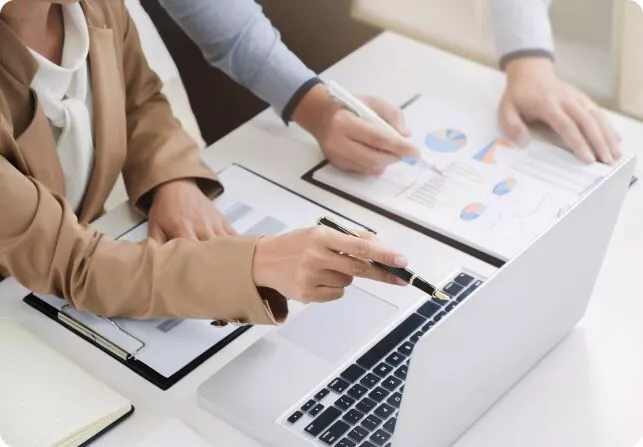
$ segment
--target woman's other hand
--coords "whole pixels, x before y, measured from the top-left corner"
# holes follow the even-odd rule
[[[204,241],[219,236],[237,234],[228,223],[209,198],[205,196],[192,179],[182,179],[166,183],[156,188],[153,203],[148,215],[149,224],[148,235],[160,243],[176,238],[181,238]]]

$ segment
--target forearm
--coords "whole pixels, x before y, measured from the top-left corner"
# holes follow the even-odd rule
[[[261,7],[252,0],[212,0],[208,1],[196,0],[159,0],[167,11],[199,47],[210,64],[222,70],[233,79],[267,102],[281,115],[291,99],[302,85],[316,76],[282,42],[280,36],[263,13]]]
[[[500,60],[500,66],[504,69],[508,62],[519,57],[528,56],[539,56],[553,58],[554,50],[553,38],[549,15],[549,7],[551,0],[492,0],[491,4],[494,27],[494,35],[497,53]]]
[[[161,92],[162,84],[157,75],[150,69],[142,52],[137,32],[130,19],[126,16],[125,32],[122,37],[124,44],[124,58],[123,65],[126,93],[127,153],[123,168],[123,175],[129,196],[132,202],[144,213],[148,211],[155,188],[162,184],[179,179],[194,178],[207,196],[213,197],[221,191],[221,187],[212,171],[200,161],[198,147],[183,129],[172,113],[166,98]]]

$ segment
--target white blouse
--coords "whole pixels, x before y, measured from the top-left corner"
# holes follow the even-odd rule
[[[80,5],[76,3],[62,7],[64,26],[64,43],[61,66],[57,65],[33,50],[30,50],[40,66],[31,84],[38,97],[39,102],[50,123],[57,148],[64,176],[65,186],[65,198],[74,210],[78,211],[90,179],[94,161],[93,120],[91,90],[87,60],[89,52],[89,33],[84,14]]]

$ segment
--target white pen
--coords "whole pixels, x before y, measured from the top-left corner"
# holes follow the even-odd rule
[[[329,81],[327,84],[330,96],[348,110],[371,124],[378,129],[394,137],[406,140],[399,132],[369,107],[353,95],[333,81]],[[442,173],[429,158],[422,149],[419,149],[420,159],[423,163],[433,170],[440,174]]]

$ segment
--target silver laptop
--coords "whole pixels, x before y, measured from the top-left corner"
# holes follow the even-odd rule
[[[269,446],[404,447],[449,446],[569,332],[584,314],[635,165],[631,158],[617,168],[518,256],[487,279],[468,269],[455,272],[442,287],[453,299],[447,303],[423,298],[414,305],[396,307],[393,317],[389,309],[397,297],[378,294],[359,283],[351,287],[344,299],[332,304],[309,307],[283,327],[271,332],[203,384],[198,391],[200,403],[212,413]]]

